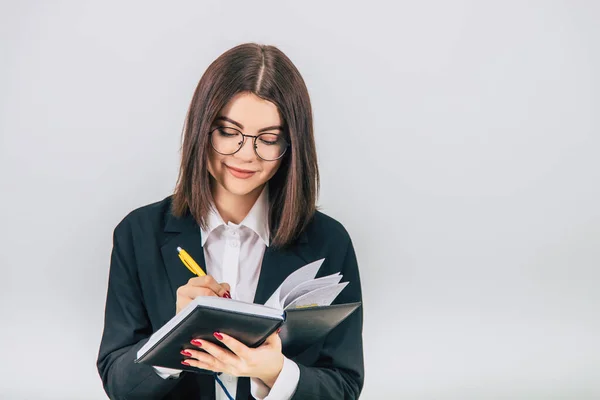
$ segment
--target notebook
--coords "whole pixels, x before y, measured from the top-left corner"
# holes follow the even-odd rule
[[[314,279],[324,259],[306,265],[289,275],[267,301],[264,305],[211,296],[201,296],[196,298],[163,326],[155,332],[138,352],[135,362],[164,367],[202,373],[212,372],[181,364],[185,357],[180,354],[181,350],[190,348],[199,350],[189,342],[196,338],[225,346],[213,336],[214,331],[222,332],[234,337],[249,347],[256,347],[263,343],[267,337],[281,327],[280,335],[284,354],[289,357],[298,354],[325,336],[360,306],[361,302],[331,305],[340,292],[347,286],[348,282],[339,283],[343,276],[338,273]]]

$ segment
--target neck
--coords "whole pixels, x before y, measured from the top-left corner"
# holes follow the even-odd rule
[[[257,200],[261,193],[264,185],[258,187],[248,194],[242,195],[237,195],[227,191],[217,183],[214,181],[212,192],[215,206],[221,217],[225,223],[232,222],[236,224],[240,224],[248,214]]]

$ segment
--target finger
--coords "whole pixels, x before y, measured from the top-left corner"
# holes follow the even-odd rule
[[[217,283],[215,279],[210,275],[205,276],[189,278],[188,285],[201,287],[205,287],[211,289],[218,297],[223,297],[229,289],[225,289],[221,284]]]
[[[271,346],[281,347],[281,339],[279,335],[280,329],[280,328],[274,332],[270,335],[267,338],[263,344]]]
[[[199,296],[219,296],[212,289],[204,287],[199,287],[186,285],[178,288],[177,292],[177,296],[193,299]]]
[[[191,343],[196,346],[200,347],[206,352],[221,362],[226,365],[234,365],[238,361],[238,357],[234,354],[228,350],[221,347],[215,344],[205,340],[195,339]]]
[[[185,351],[192,356],[187,358],[182,361],[182,364],[204,369],[210,370],[216,372],[225,372],[225,365],[217,359],[211,355],[204,352],[189,349]]]
[[[228,283],[222,282],[220,284],[226,291],[230,292],[231,290],[230,285]]]
[[[188,285],[194,286],[198,286],[207,287],[214,289],[218,288],[219,284],[216,281],[213,276],[209,275],[205,275],[203,276],[199,276],[193,277],[188,280]]]
[[[224,344],[225,344],[230,351],[234,354],[239,357],[243,359],[247,358],[249,350],[250,350],[247,346],[240,342],[236,339],[224,333],[215,332],[215,337]]]

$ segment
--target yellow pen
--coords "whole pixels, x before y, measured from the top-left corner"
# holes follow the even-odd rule
[[[198,276],[205,276],[206,274],[202,269],[195,261],[185,250],[180,247],[177,247],[178,255],[181,260],[186,267],[194,274]]]
[[[194,274],[200,277],[206,275],[202,269],[195,261],[185,250],[180,247],[177,247],[178,255],[181,260],[186,267]],[[225,298],[231,299],[231,296],[229,290],[222,296]]]

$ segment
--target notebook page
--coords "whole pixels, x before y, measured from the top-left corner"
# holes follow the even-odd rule
[[[306,281],[313,280],[324,260],[324,258],[308,264],[300,268],[289,275],[275,291],[265,304],[267,306],[275,308],[283,309],[283,305],[282,301],[289,293],[293,288]]]
[[[329,286],[336,284],[340,282],[343,276],[338,273],[308,281],[302,283],[293,289],[282,301],[283,306],[284,308],[290,303],[301,296],[311,291],[318,289],[322,287]]]
[[[319,288],[304,295],[291,302],[285,309],[290,309],[299,307],[316,306],[327,306],[331,304],[339,294],[347,285],[350,282],[345,282],[340,284],[336,284],[329,286]]]

